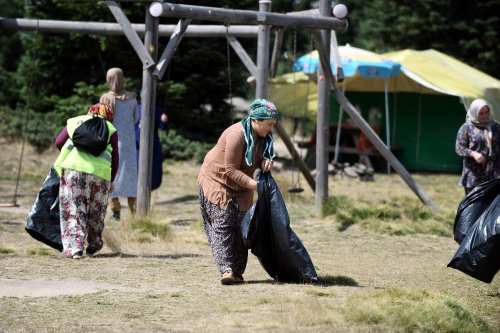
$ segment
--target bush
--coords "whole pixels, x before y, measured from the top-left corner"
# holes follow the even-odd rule
[[[160,132],[159,135],[163,154],[166,158],[170,158],[176,160],[194,160],[199,163],[202,162],[205,155],[211,147],[211,144],[204,143],[196,141],[192,141],[186,138],[179,134],[174,130],[170,130],[166,132]]]

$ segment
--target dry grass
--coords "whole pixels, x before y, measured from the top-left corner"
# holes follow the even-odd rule
[[[40,156],[27,146],[23,165],[18,201],[20,208],[0,208],[0,285],[32,285],[34,290],[19,290],[20,296],[0,297],[0,332],[58,332],[69,329],[76,332],[412,332],[500,332],[500,277],[496,277],[491,284],[484,284],[446,266],[458,247],[451,237],[452,218],[462,195],[462,189],[456,185],[458,175],[412,175],[440,209],[440,213],[429,212],[397,175],[376,174],[375,183],[332,177],[329,190],[331,197],[345,196],[350,203],[349,209],[363,209],[371,217],[359,219],[345,227],[337,214],[322,216],[314,211],[314,195],[308,187],[300,194],[283,193],[294,230],[304,243],[315,265],[320,278],[319,285],[279,284],[270,279],[251,253],[245,276],[247,283],[239,286],[222,286],[201,227],[197,200],[196,177],[199,165],[187,162],[181,163],[165,162],[164,184],[151,195],[152,207],[145,226],[138,228],[125,209],[122,222],[106,221],[105,248],[97,256],[76,262],[65,258],[33,239],[23,230],[29,208],[56,154],[53,150]],[[2,143],[0,187],[1,201],[9,201],[15,187],[16,172],[20,146]],[[291,184],[290,170],[272,173],[283,190]],[[387,211],[399,214],[397,218],[385,218]],[[34,297],[41,290],[55,295]],[[435,230],[436,225],[448,231]]]

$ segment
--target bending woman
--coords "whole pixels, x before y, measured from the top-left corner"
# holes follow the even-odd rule
[[[241,223],[246,212],[253,203],[253,193],[257,188],[257,183],[252,177],[255,170],[261,168],[263,172],[270,172],[272,167],[275,154],[273,144],[272,130],[280,116],[274,104],[266,99],[257,99],[250,104],[249,115],[240,122],[230,126],[222,133],[217,143],[206,155],[199,174],[198,179],[200,206],[204,229],[216,264],[221,275],[221,284],[243,283],[243,274],[247,264],[248,250],[244,247],[240,229]]]

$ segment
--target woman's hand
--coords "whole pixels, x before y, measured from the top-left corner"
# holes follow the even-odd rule
[[[267,160],[263,160],[262,165],[262,172],[266,173],[271,171],[273,165],[273,161]]]
[[[474,158],[477,163],[481,165],[485,163],[486,161],[486,160],[482,154],[478,152],[474,151],[469,155]]]

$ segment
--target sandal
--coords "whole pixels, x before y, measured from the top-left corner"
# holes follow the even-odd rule
[[[235,278],[231,269],[228,269],[222,274],[221,279],[221,284],[225,285],[229,285],[233,283],[235,280]]]

